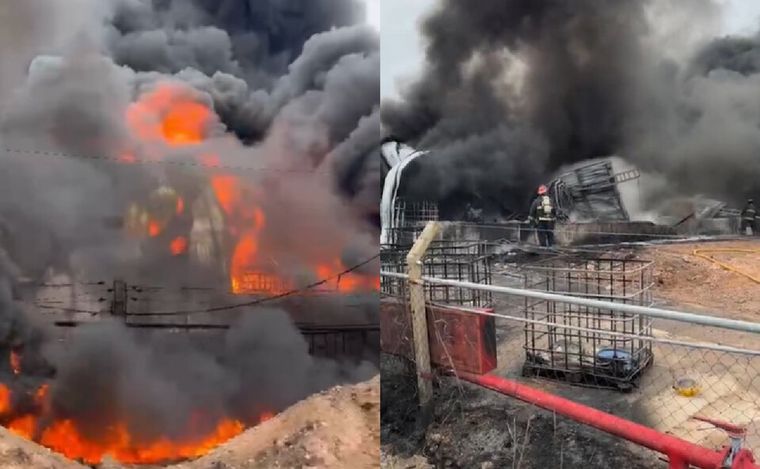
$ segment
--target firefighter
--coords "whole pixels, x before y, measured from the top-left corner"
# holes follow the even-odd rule
[[[554,231],[556,216],[552,201],[548,194],[548,190],[545,185],[541,185],[538,189],[538,196],[533,202],[530,209],[529,221],[536,229],[539,245],[543,247],[552,247],[554,243]]]
[[[748,199],[744,209],[741,214],[741,219],[740,230],[743,235],[747,232],[747,228],[751,228],[751,234],[756,234],[756,217],[757,213],[752,199]]]

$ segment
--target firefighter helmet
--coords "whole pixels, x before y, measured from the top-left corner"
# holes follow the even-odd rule
[[[548,191],[546,185],[540,185],[538,189],[538,193],[539,195],[543,195],[547,193]]]

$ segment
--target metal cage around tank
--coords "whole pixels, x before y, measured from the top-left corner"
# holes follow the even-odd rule
[[[491,284],[490,256],[487,243],[480,241],[467,241],[439,240],[433,242],[422,260],[423,276],[485,284]],[[425,284],[426,301],[437,304],[476,307],[489,307],[492,303],[492,294],[489,292],[460,287],[435,284]],[[412,245],[387,245],[381,247],[381,262],[383,271],[399,273],[407,273],[406,257]],[[381,291],[383,295],[404,298],[408,295],[405,280],[383,276],[381,280]]]
[[[637,338],[652,335],[652,319],[646,316],[545,300],[526,299],[524,304],[525,326],[525,353],[524,374],[564,380],[577,384],[620,389],[626,391],[636,386],[643,372],[653,361],[651,342]],[[652,306],[652,261],[611,257],[572,257],[558,256],[524,268],[526,288],[560,294],[637,305]]]
[[[386,228],[389,233],[389,243],[393,245],[411,245],[424,228],[428,221],[435,221],[439,219],[438,207],[434,202],[428,201],[408,201],[401,198],[397,198],[393,206],[392,221],[390,226]]]

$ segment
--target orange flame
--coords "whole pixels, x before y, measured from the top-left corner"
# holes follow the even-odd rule
[[[0,414],[6,414],[12,411],[12,403],[10,390],[4,385],[0,385]]]
[[[36,427],[36,418],[32,415],[25,415],[12,420],[8,425],[8,429],[14,433],[25,438],[29,439],[33,438]]]
[[[327,283],[328,287],[344,293],[362,291],[368,291],[379,290],[380,286],[380,276],[369,276],[358,274],[354,272],[350,272],[340,275],[347,269],[340,260],[334,259],[332,263],[320,264],[316,269],[317,276],[321,279],[330,279]]]
[[[235,175],[216,175],[212,177],[211,184],[218,202],[232,226],[233,233],[238,235],[230,264],[230,280],[232,292],[236,294],[254,294],[258,293],[281,294],[292,289],[292,282],[266,271],[266,266],[261,264],[260,253],[261,248],[259,239],[265,227],[266,218],[263,210],[253,205],[240,180]],[[320,263],[314,267],[314,271],[319,279],[330,279],[327,283],[328,288],[343,292],[376,291],[380,289],[380,277],[363,275],[352,272],[338,276],[342,272],[347,270],[340,260],[336,259],[329,262]]]
[[[234,217],[239,208],[242,203],[242,189],[237,178],[232,175],[214,175],[211,179],[211,185],[218,203],[228,217]]]
[[[261,240],[266,220],[265,214],[257,204],[251,188],[246,186],[240,178],[231,174],[215,174],[210,177],[210,184],[218,203],[225,215],[227,228],[234,242],[229,268],[230,286],[233,293],[242,294],[255,294],[260,293],[279,294],[291,289],[292,279],[283,278],[275,272],[272,263],[262,250]],[[213,110],[199,101],[184,86],[173,83],[161,83],[153,90],[141,96],[139,100],[128,107],[126,115],[127,123],[133,134],[144,142],[158,142],[172,146],[202,143],[208,136],[209,125],[215,117]],[[379,276],[366,276],[354,273],[349,273],[329,281],[331,287],[340,292],[379,290]],[[328,252],[321,262],[312,262],[312,271],[321,279],[335,276],[346,269],[339,261],[329,259],[336,256],[334,252]],[[197,157],[201,165],[208,167],[220,167],[220,157],[215,154],[201,153]],[[172,254],[177,255],[187,251],[187,239],[180,237],[171,241],[169,247]],[[148,236],[157,237],[164,231],[165,225],[151,219],[148,224]],[[177,201],[176,214],[181,215],[185,210],[185,201],[181,198]],[[126,154],[121,159],[129,162],[131,155]]]
[[[162,230],[161,226],[157,221],[153,220],[151,220],[148,224],[148,232],[149,236],[154,237],[158,236],[161,232]]]
[[[170,244],[170,249],[171,253],[175,256],[180,255],[186,252],[188,243],[186,237],[180,236],[173,239]]]
[[[166,438],[162,438],[140,445],[122,422],[118,424],[103,435],[102,442],[91,441],[82,436],[75,423],[70,420],[57,421],[43,431],[40,440],[41,444],[70,458],[92,464],[100,463],[104,456],[109,455],[121,463],[130,464],[154,464],[193,458],[201,456],[220,444],[241,433],[244,429],[243,424],[237,420],[223,419],[211,433],[202,438],[187,442],[174,442]]]
[[[152,91],[143,95],[138,101],[132,104],[127,108],[126,117],[127,123],[133,134],[143,141],[154,141],[163,142],[174,146],[200,143],[205,139],[209,123],[213,117],[212,111],[205,105],[197,101],[181,86],[169,83],[162,83]]]
[[[118,422],[104,430],[95,440],[85,437],[78,427],[76,422],[70,419],[50,419],[50,403],[47,383],[34,392],[34,400],[37,405],[36,412],[13,415],[13,408],[11,392],[6,385],[0,384],[0,418],[5,426],[15,434],[37,441],[43,445],[72,459],[82,461],[88,464],[97,464],[107,455],[124,464],[157,464],[199,457],[207,453],[215,447],[241,433],[244,429],[243,422],[230,418],[222,418],[215,424],[214,428],[203,436],[183,441],[173,441],[165,437],[160,437],[150,441],[142,441],[130,432],[125,423]],[[260,422],[274,415],[268,411],[261,415]]]
[[[260,251],[259,237],[266,224],[266,218],[263,210],[251,204],[246,196],[246,192],[242,182],[236,176],[227,174],[220,174],[212,176],[211,183],[216,199],[226,216],[231,233],[237,237],[230,261],[230,284],[232,292],[236,294],[255,294],[260,293],[279,294],[289,289],[289,282],[268,271],[268,266],[262,264],[259,257]]]
[[[21,368],[21,357],[17,352],[12,350],[10,353],[9,361],[11,366],[12,371],[14,375],[19,375]]]
[[[133,154],[129,153],[124,153],[118,157],[118,160],[123,163],[128,164],[132,164],[136,163],[137,159],[136,158]]]
[[[185,203],[184,205],[184,200],[182,197],[178,197],[177,202],[176,209],[176,213],[177,215],[181,215],[184,211]]]

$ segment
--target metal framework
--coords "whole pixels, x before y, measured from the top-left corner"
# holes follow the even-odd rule
[[[582,219],[590,220],[623,221],[629,220],[629,216],[622,202],[617,185],[624,182],[636,179],[641,175],[636,169],[614,174],[611,161],[604,160],[576,167],[561,175],[550,184],[550,191],[560,212],[566,214],[573,212]]]
[[[439,218],[438,207],[434,202],[427,201],[415,202],[409,202],[401,198],[397,198],[393,206],[392,222],[390,227],[386,227],[389,233],[389,244],[401,244],[411,246],[422,231],[428,221],[437,221]]]
[[[423,259],[422,274],[425,276],[490,285],[492,277],[489,260],[488,246],[486,242],[476,241],[452,241],[440,240],[432,242]],[[483,291],[455,286],[435,284],[425,284],[426,300],[433,303],[475,307],[489,307],[493,301],[491,292]],[[381,250],[381,262],[383,271],[398,273],[406,273],[406,255],[409,250],[408,246],[383,246]],[[402,298],[407,296],[405,280],[387,276],[381,276],[381,294]]]
[[[630,390],[637,384],[642,373],[653,361],[651,342],[629,336],[652,336],[652,318],[644,315],[542,299],[525,298],[524,314],[527,320],[556,324],[557,326],[527,322],[524,327],[526,360],[523,368],[524,374],[560,379],[579,384]],[[628,259],[556,257],[525,268],[527,289],[591,299],[641,306],[652,306],[652,262]],[[628,334],[624,338],[615,333]]]

